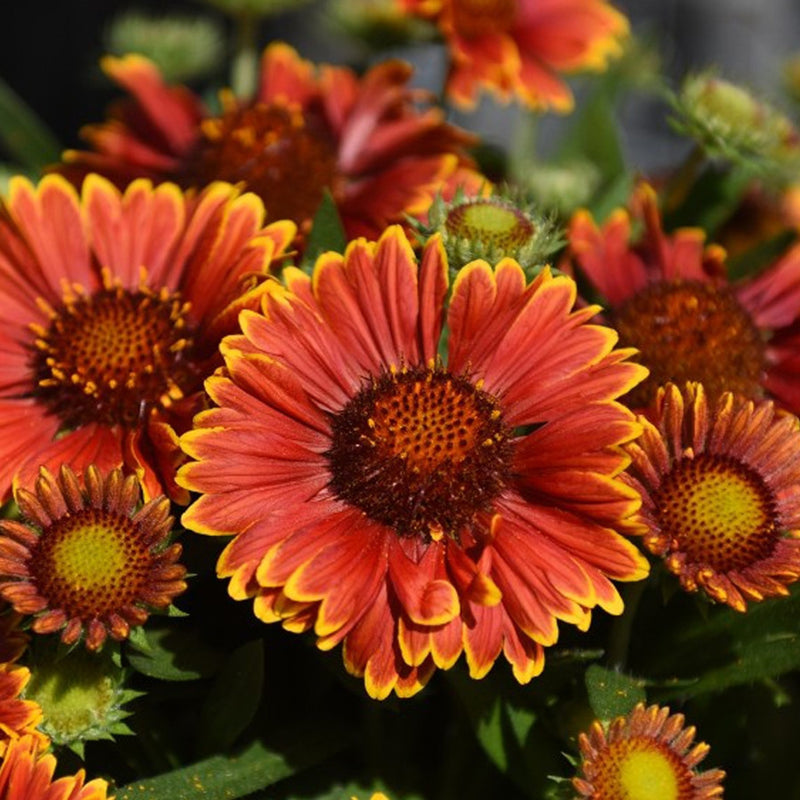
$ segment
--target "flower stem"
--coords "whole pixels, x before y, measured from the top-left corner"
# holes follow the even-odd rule
[[[631,636],[635,615],[647,581],[641,580],[625,587],[622,591],[625,606],[623,614],[616,618],[611,628],[607,653],[609,666],[623,670],[627,662]]]
[[[244,11],[237,15],[234,22],[235,28],[235,37],[234,52],[231,64],[231,88],[236,96],[242,98],[250,98],[255,94],[258,74],[258,47],[257,43],[258,19],[254,14]]]

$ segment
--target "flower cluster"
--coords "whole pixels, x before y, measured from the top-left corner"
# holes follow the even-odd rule
[[[645,61],[627,16],[604,0],[376,0],[333,13],[373,54],[367,63],[316,63],[282,40],[257,41],[264,18],[285,13],[283,0],[213,0],[237,35],[229,81],[218,80],[222,47],[186,59],[188,30],[219,46],[213,21],[124,19],[100,65],[116,97],[102,121],[87,119],[72,146],[13,171],[0,200],[0,800],[85,800],[205,797],[464,797],[708,800],[723,796],[723,769],[697,769],[710,750],[666,701],[706,724],[729,774],[766,756],[717,722],[733,696],[741,709],[729,726],[746,735],[750,709],[800,735],[779,710],[797,698],[800,657],[796,582],[800,573],[800,137],[792,116],[711,72],[691,75],[674,91],[664,76],[652,77],[676,132],[693,142],[689,156],[656,175],[625,163],[613,120],[614,98],[642,82]],[[480,101],[516,102],[523,126],[549,112],[575,113],[564,154],[547,162],[510,144],[499,154],[463,122]],[[385,44],[435,45],[443,66],[438,85],[421,87],[410,46],[405,58]],[[800,785],[784,767],[773,796],[794,796]],[[585,72],[582,96],[571,83]]]

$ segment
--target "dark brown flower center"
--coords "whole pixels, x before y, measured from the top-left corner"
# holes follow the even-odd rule
[[[453,0],[453,21],[456,32],[465,38],[477,38],[488,33],[505,31],[509,29],[515,18],[517,9],[517,0]]]
[[[683,458],[664,479],[654,498],[662,531],[671,539],[670,550],[685,553],[689,563],[707,565],[720,573],[742,569],[771,555],[781,535],[775,497],[761,476],[747,465],[732,457],[702,453],[694,458]]]
[[[729,390],[752,398],[759,395],[762,370],[764,366],[764,347],[760,334],[751,317],[728,289],[692,281],[659,282],[640,291],[617,310],[614,316],[614,325],[620,333],[620,344],[639,348],[639,360],[650,369],[650,377],[627,396],[626,401],[632,406],[646,406],[652,398],[657,387],[671,381],[681,386],[687,381],[700,381],[711,398]]]
[[[461,204],[450,210],[444,224],[448,234],[502,250],[515,251],[529,242],[534,233],[534,226],[520,210],[496,201],[486,200],[476,200]]]
[[[337,497],[361,509],[370,518],[393,528],[399,535],[438,539],[445,534],[456,538],[480,510],[488,510],[509,479],[511,454],[510,431],[504,424],[497,401],[467,379],[449,374],[446,370],[421,367],[383,374],[363,389],[332,419],[333,441],[329,453],[332,489]]]
[[[592,784],[596,790],[592,796],[606,800],[690,800],[696,796],[692,781],[692,771],[680,756],[666,744],[646,736],[635,736],[610,742],[593,763]]]
[[[140,596],[149,576],[153,558],[149,545],[132,518],[97,508],[85,508],[57,520],[44,529],[30,556],[29,567],[33,581],[39,594],[47,599],[50,608],[63,609],[68,616],[86,620],[117,611],[136,601]]]
[[[314,116],[289,107],[259,103],[249,107],[229,109],[221,117],[205,120],[202,124],[202,138],[194,160],[183,179],[188,184],[205,185],[215,180],[246,183],[248,189],[259,195],[264,202],[269,220],[291,219],[301,227],[311,219],[319,206],[326,188],[336,191],[337,157],[332,136]]]
[[[193,379],[189,356],[192,344],[185,317],[186,307],[177,296],[163,290],[157,294],[146,289],[133,292],[116,287],[89,294],[72,297],[53,313],[49,328],[34,328],[37,338],[32,364],[35,382],[34,395],[61,419],[64,428],[72,428],[93,422],[135,426],[150,408],[158,405],[165,406],[182,396],[182,391]]]

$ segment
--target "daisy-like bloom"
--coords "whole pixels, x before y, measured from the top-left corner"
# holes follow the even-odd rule
[[[0,500],[8,499],[16,471],[23,486],[35,479],[40,464],[55,470],[63,462],[80,471],[93,462],[104,470],[121,465],[140,476],[147,498],[166,493],[181,503],[189,499],[174,483],[174,471],[180,455],[176,434],[190,427],[192,417],[204,399],[201,382],[217,366],[219,340],[234,329],[238,308],[254,304],[273,259],[281,256],[296,232],[292,222],[283,221],[264,228],[261,200],[220,182],[195,195],[185,196],[176,185],[135,181],[122,193],[100,176],[88,177],[80,194],[61,176],[49,175],[36,186],[23,178],[13,178],[0,220]]]
[[[626,17],[603,0],[397,0],[406,11],[434,22],[447,44],[451,64],[446,87],[447,94],[455,103],[468,108],[474,107],[479,89],[488,89],[505,102],[514,96],[529,107],[568,112],[573,107],[573,95],[561,75],[581,70],[604,70],[610,59],[622,53],[621,41],[628,35],[629,25]]]
[[[108,793],[108,783],[100,778],[85,782],[85,771],[81,769],[75,774],[52,780],[57,764],[55,756],[44,749],[34,736],[24,736],[11,742],[0,766],[0,800],[112,800]]]
[[[264,49],[257,95],[246,103],[223,91],[221,115],[215,116],[184,86],[166,86],[156,66],[141,56],[107,57],[101,62],[107,74],[132,95],[112,108],[107,122],[86,126],[81,133],[94,150],[66,152],[64,172],[76,180],[89,171],[104,174],[121,186],[137,176],[176,181],[184,186],[203,186],[214,180],[241,182],[263,199],[271,219],[292,219],[305,234],[326,190],[332,193],[348,235],[378,235],[388,223],[425,213],[436,192],[446,185],[462,182],[473,185],[477,178],[464,149],[474,141],[472,136],[446,123],[440,108],[419,109],[416,102],[427,96],[407,86],[412,70],[407,63],[392,59],[377,65],[360,78],[348,68],[324,65],[317,69],[286,44],[276,43]]]
[[[20,696],[30,678],[30,671],[24,667],[3,663],[0,667],[0,758],[4,754],[10,741],[27,734],[45,744],[49,743],[47,737],[35,730],[42,720],[42,710],[36,702],[29,700],[23,700]]]
[[[723,796],[724,771],[719,769],[697,771],[697,765],[706,758],[710,749],[706,743],[694,743],[696,732],[694,726],[686,727],[683,714],[670,714],[669,707],[649,706],[639,703],[628,715],[614,719],[606,730],[598,720],[593,722],[587,733],[580,733],[578,741],[582,759],[580,777],[573,778],[573,785],[580,797],[595,800],[709,800]]]
[[[639,360],[650,369],[650,378],[625,399],[633,407],[648,406],[658,387],[672,381],[680,386],[687,381],[700,381],[712,397],[729,390],[755,399],[768,392],[790,410],[800,413],[800,325],[800,245],[793,246],[759,275],[746,281],[730,283],[725,276],[725,251],[717,245],[706,245],[702,229],[682,228],[669,235],[663,232],[656,194],[652,188],[643,184],[635,193],[632,213],[618,208],[600,229],[587,211],[579,211],[573,217],[568,234],[570,257],[608,306],[608,320],[619,332],[621,344],[639,349]],[[642,238],[633,238],[632,227],[643,224]]]
[[[436,668],[450,668],[464,650],[472,677],[483,677],[502,652],[522,683],[543,669],[543,647],[556,641],[558,619],[586,629],[595,605],[615,615],[623,606],[611,579],[638,580],[648,572],[645,558],[617,530],[638,506],[638,496],[616,477],[628,461],[618,446],[640,432],[632,414],[613,400],[643,378],[644,368],[627,361],[632,350],[614,350],[615,331],[587,323],[595,308],[573,311],[575,283],[544,270],[529,285],[518,262],[506,258],[494,268],[475,260],[456,275],[446,318],[449,333],[446,362],[438,359],[449,271],[439,236],[426,243],[419,268],[404,231],[394,225],[375,243],[356,239],[343,254],[321,255],[311,278],[291,267],[284,272],[286,286],[271,284],[261,312],[242,312],[242,334],[223,340],[226,370],[206,382],[216,407],[200,413],[181,444],[193,459],[179,470],[179,483],[203,495],[183,514],[183,525],[203,534],[234,535],[218,560],[218,575],[230,579],[229,592],[236,599],[254,598],[254,613],[265,622],[281,621],[289,631],[315,630],[321,650],[343,643],[344,663],[374,697],[417,692]]]
[[[86,469],[82,485],[71,469],[62,465],[57,478],[43,468],[33,491],[19,488],[14,496],[25,521],[0,520],[0,595],[21,614],[34,615],[32,630],[40,634],[60,632],[62,641],[70,646],[85,634],[85,645],[90,651],[100,648],[108,635],[117,640],[127,639],[131,627],[143,624],[151,608],[166,609],[176,595],[184,591],[186,570],[179,562],[181,544],[167,542],[172,526],[169,501],[163,495],[140,506],[140,486],[136,477],[115,469],[105,476],[93,465]]]
[[[624,477],[644,498],[639,515],[646,529],[643,540],[649,550],[662,558],[687,591],[703,590],[710,598],[744,612],[747,601],[760,601],[766,597],[789,594],[786,586],[800,577],[800,426],[795,416],[775,410],[771,401],[752,402],[725,392],[711,404],[701,384],[687,384],[683,394],[673,383],[659,389],[650,419],[640,418],[645,430],[638,440],[625,446],[633,461]]]

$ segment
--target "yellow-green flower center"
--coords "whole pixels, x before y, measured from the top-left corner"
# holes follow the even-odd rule
[[[648,404],[657,387],[670,382],[682,385],[687,381],[701,381],[710,397],[717,396],[726,390],[752,397],[758,396],[764,360],[762,338],[751,317],[729,290],[701,282],[689,281],[657,282],[640,291],[618,309],[614,316],[614,324],[620,335],[620,343],[640,350],[640,361],[651,370],[649,379],[637,387],[627,398],[630,405],[643,406]]]
[[[31,552],[29,568],[39,594],[47,598],[49,607],[64,610],[68,616],[86,620],[115,611],[133,602],[139,597],[148,577],[153,557],[137,526],[130,518],[97,508],[86,508],[57,520],[43,530],[38,542]]]
[[[664,479],[654,497],[662,530],[672,540],[671,549],[685,553],[689,562],[707,564],[720,573],[742,568],[770,556],[780,536],[779,522],[773,493],[759,474],[748,466],[731,457],[700,454],[696,457],[682,459]]]
[[[330,462],[332,491],[341,499],[355,505],[368,516],[395,529],[399,534],[438,538],[444,534],[456,537],[463,526],[469,523],[478,511],[487,509],[508,480],[510,467],[510,431],[504,426],[496,400],[469,381],[440,369],[418,368],[383,374],[359,392],[332,420],[332,445],[327,454]]]
[[[691,772],[678,755],[667,745],[650,738],[642,736],[611,742],[595,763],[596,774],[592,781],[595,791],[593,796],[605,800],[690,800],[694,795],[691,783]]]
[[[184,303],[166,290],[157,294],[148,290],[128,291],[118,287],[71,298],[54,311],[48,329],[33,328],[37,338],[33,364],[36,397],[61,419],[64,428],[73,428],[94,422],[136,426],[153,405],[165,405],[182,394],[181,387],[191,381],[191,365],[187,359],[192,343],[187,332]]]
[[[526,244],[534,234],[534,226],[521,211],[513,207],[491,200],[476,200],[461,204],[450,210],[444,223],[447,233],[488,247],[493,247],[499,250],[515,250]]]

